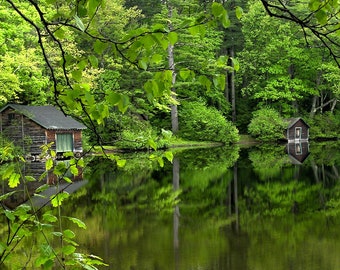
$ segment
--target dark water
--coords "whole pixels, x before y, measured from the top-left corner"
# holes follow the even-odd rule
[[[75,215],[84,220],[88,227],[86,231],[78,231],[79,241],[85,252],[95,254],[103,258],[109,265],[108,269],[195,269],[199,270],[218,269],[271,269],[340,269],[340,220],[337,215],[340,209],[339,146],[326,144],[324,145],[310,145],[307,153],[301,153],[301,148],[297,147],[298,158],[289,156],[283,146],[273,146],[253,147],[248,149],[232,148],[218,148],[183,151],[176,154],[173,164],[166,163],[163,169],[142,155],[127,156],[128,162],[125,168],[116,171],[110,162],[96,159],[92,161],[86,175],[89,184],[76,195],[64,210],[66,213]]]
[[[123,156],[127,161],[124,168],[116,169],[114,162],[96,157],[89,159],[83,175],[87,181],[78,183],[71,196],[62,207],[62,215],[77,217],[86,223],[87,229],[80,229],[71,222],[65,222],[64,228],[71,228],[76,234],[80,252],[99,255],[109,266],[102,269],[130,270],[134,269],[147,270],[153,269],[214,270],[230,269],[235,270],[261,270],[314,269],[331,270],[340,269],[340,179],[339,175],[340,165],[339,142],[326,144],[294,145],[287,148],[282,145],[267,145],[244,148],[239,147],[202,149],[174,151],[173,164],[164,160],[164,167],[160,167],[157,161],[165,153],[156,153],[151,160],[148,154],[140,153]]]

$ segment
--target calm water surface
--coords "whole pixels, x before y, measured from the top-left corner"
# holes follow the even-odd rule
[[[176,154],[173,164],[166,162],[163,168],[141,154],[126,157],[128,162],[123,169],[116,170],[108,161],[93,159],[85,172],[88,184],[73,195],[71,200],[64,208],[65,213],[81,218],[88,226],[87,231],[78,231],[77,235],[84,252],[95,254],[103,258],[110,266],[104,269],[186,269],[208,270],[213,269],[257,269],[261,270],[270,269],[340,269],[340,221],[338,213],[340,209],[339,146],[327,145],[310,145],[307,153],[300,153],[304,147],[292,147],[298,152],[288,154],[284,146],[273,146],[253,147],[248,149],[230,148],[219,148],[183,151]]]

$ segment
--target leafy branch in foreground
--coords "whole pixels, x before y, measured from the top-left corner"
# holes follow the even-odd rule
[[[340,54],[339,49],[340,45],[339,32],[340,28],[339,23],[339,16],[340,6],[338,1],[320,0],[322,1],[317,0],[305,1],[301,4],[288,2],[280,0],[271,1],[265,0],[260,0],[269,15],[274,17],[291,21],[299,25],[303,30],[308,45],[309,34],[316,36],[320,40],[324,47],[326,47],[340,69]]]
[[[66,269],[70,268],[75,269],[81,268],[88,269],[97,269],[96,265],[106,265],[98,256],[76,253],[78,244],[75,240],[76,236],[74,232],[69,228],[63,228],[63,219],[68,220],[80,228],[86,229],[86,225],[76,217],[62,216],[62,204],[69,197],[69,193],[65,190],[73,183],[71,179],[68,175],[76,176],[79,174],[78,170],[83,164],[83,160],[72,157],[69,161],[67,166],[64,162],[54,162],[55,152],[50,150],[49,146],[43,146],[43,157],[46,161],[45,166],[46,172],[41,175],[38,180],[33,177],[28,175],[23,175],[22,166],[25,165],[24,161],[5,164],[0,167],[0,175],[1,179],[4,183],[8,182],[9,187],[8,192],[0,196],[0,202],[1,206],[0,215],[3,224],[7,224],[0,231],[0,265],[5,267],[10,263],[12,268],[16,268],[20,269],[28,267],[50,269],[57,267],[60,269]],[[56,190],[51,196],[44,195],[44,191],[52,187],[50,185],[41,183],[48,175],[52,176],[56,180],[53,189]],[[25,203],[21,202],[12,209],[7,206],[7,202],[23,195],[27,200]],[[40,197],[43,201],[38,206],[33,200]],[[34,190],[33,195],[30,186],[40,186]],[[52,209],[48,210],[49,205],[52,205]],[[60,183],[67,183],[61,187]]]
[[[95,69],[99,70],[103,55],[110,55],[113,62],[126,65],[130,70],[149,71],[152,76],[143,85],[145,93],[149,101],[159,100],[164,98],[165,102],[171,102],[171,71],[164,60],[169,44],[174,45],[178,40],[177,31],[187,31],[193,35],[199,35],[205,33],[205,28],[212,24],[220,23],[224,27],[228,27],[230,24],[227,12],[220,3],[215,2],[211,4],[209,12],[202,12],[197,17],[186,20],[174,29],[170,29],[167,22],[153,24],[149,26],[138,26],[131,30],[125,30],[122,34],[103,31],[103,15],[109,2],[93,0],[77,1],[72,0],[60,1],[35,1],[31,0],[21,1],[7,0],[3,2],[36,31],[37,40],[53,84],[51,89],[54,94],[54,102],[66,113],[71,113],[83,118],[87,125],[96,136],[98,145],[102,142],[100,133],[98,131],[98,125],[103,125],[108,117],[110,111],[115,108],[124,114],[130,105],[129,96],[111,89],[103,92],[99,99],[95,97],[92,83],[86,80],[87,74]],[[206,77],[203,83],[207,84]],[[81,45],[86,42],[86,46]]]

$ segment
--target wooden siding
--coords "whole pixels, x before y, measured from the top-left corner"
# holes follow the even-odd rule
[[[46,143],[45,134],[45,130],[40,126],[28,118],[18,113],[11,109],[9,109],[1,113],[1,132],[18,146],[22,148],[24,151],[37,154],[41,152],[40,146]]]

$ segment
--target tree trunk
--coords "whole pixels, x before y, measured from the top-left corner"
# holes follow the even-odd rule
[[[171,70],[172,74],[172,87],[171,89],[172,93],[172,97],[175,101],[176,99],[176,90],[174,86],[176,81],[175,61],[174,58],[174,47],[171,43],[168,46],[168,55],[169,69]],[[176,104],[172,104],[171,107],[171,121],[172,131],[175,135],[178,131],[179,127],[178,113],[178,109]],[[168,11],[169,25],[169,29],[172,30],[171,17],[172,19],[172,7],[168,5],[169,13]]]
[[[236,71],[232,70],[231,77],[230,85],[231,89],[231,96],[232,114],[232,122],[235,123],[236,121],[236,102],[235,85],[235,72]],[[235,48],[231,47],[230,52],[230,57],[234,58],[234,49]],[[233,67],[233,64],[232,65]]]

